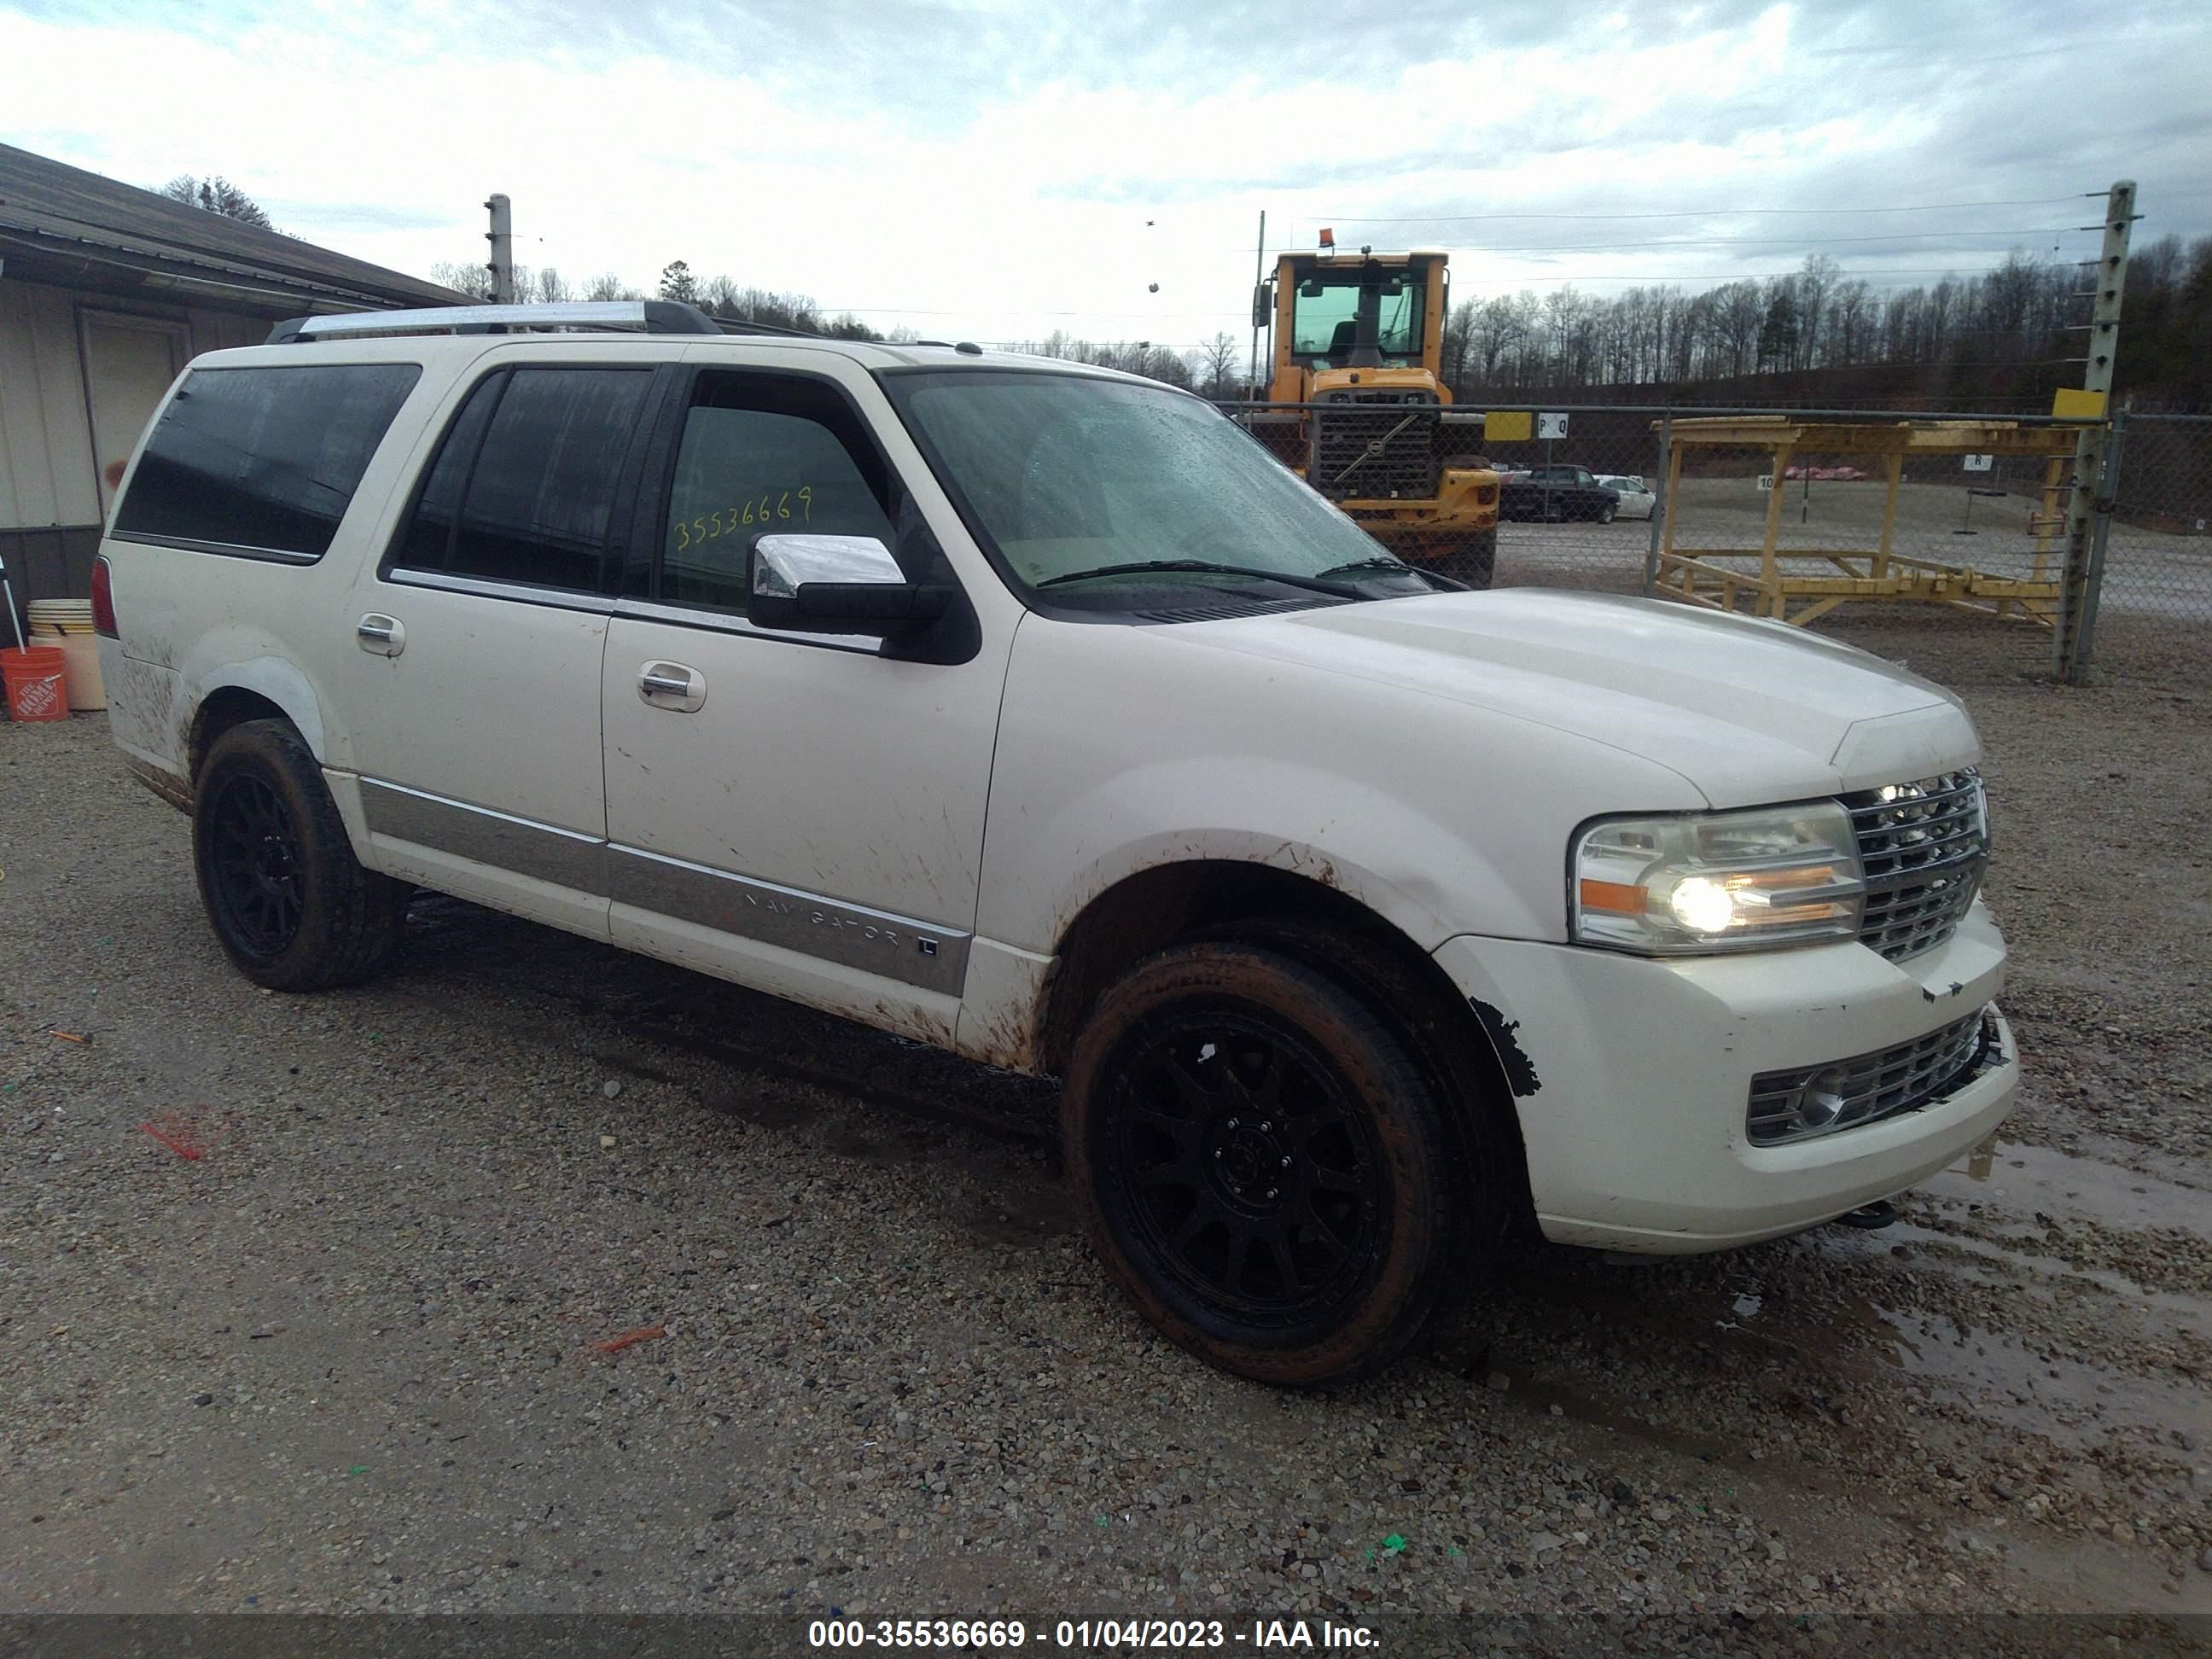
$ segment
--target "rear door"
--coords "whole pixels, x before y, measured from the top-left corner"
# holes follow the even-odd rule
[[[88,413],[104,517],[112,509],[115,493],[132,451],[187,357],[185,329],[181,323],[87,310],[81,314]]]
[[[611,622],[603,693],[612,937],[617,942],[943,1044],[951,1042],[975,916],[993,743],[1012,629],[985,628],[976,655],[957,665],[896,660],[874,639],[763,631],[744,618],[746,551],[765,529],[876,537],[894,551],[910,577],[956,583],[933,529],[864,417],[896,423],[880,391],[857,366],[824,352],[810,372],[702,366],[673,401],[635,541],[653,548]],[[680,680],[691,689],[681,698],[654,690]]]
[[[365,822],[382,867],[427,884],[604,938],[605,823],[599,715],[601,666],[656,369],[648,362],[609,362],[602,351],[594,361],[495,366],[466,385],[380,565],[364,573],[354,594],[355,646],[347,686]]]

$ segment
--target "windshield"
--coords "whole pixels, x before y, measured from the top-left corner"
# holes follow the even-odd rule
[[[1342,367],[1357,343],[1359,309],[1363,301],[1375,308],[1377,351],[1383,359],[1418,360],[1421,350],[1420,332],[1424,306],[1424,284],[1401,273],[1308,273],[1295,290],[1291,351],[1295,356],[1324,357]]]
[[[1149,590],[1142,605],[1157,605],[1160,586],[1218,588],[1269,602],[1312,591],[1264,580],[1268,571],[1299,579],[1322,577],[1349,598],[1431,591],[1425,579],[1389,560],[1381,546],[1208,404],[1167,389],[1054,373],[972,371],[888,374],[883,382],[981,541],[1022,589],[1053,585],[1052,601],[1088,608],[1133,604],[1132,586]],[[1240,573],[1155,570],[1088,576],[1108,568],[1174,562],[1236,567]]]

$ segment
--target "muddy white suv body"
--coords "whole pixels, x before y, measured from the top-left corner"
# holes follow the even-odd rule
[[[1994,1000],[2005,951],[1977,890],[1987,845],[1976,734],[1955,697],[1875,657],[1781,627],[1633,599],[1531,589],[1474,593],[1400,569],[1205,404],[1163,387],[1068,365],[951,349],[726,335],[653,307],[636,331],[307,336],[196,360],[134,457],[97,574],[113,736],[138,774],[194,813],[202,892],[233,959],[262,981],[302,988],[367,972],[390,943],[411,885],[441,890],[1011,1067],[1066,1076],[1069,1167],[1104,1257],[1157,1324],[1214,1362],[1279,1382],[1331,1382],[1384,1362],[1431,1323],[1463,1267],[1516,1229],[1625,1252],[1703,1251],[1798,1231],[1909,1188],[1990,1132],[2008,1108],[2019,1068]]]

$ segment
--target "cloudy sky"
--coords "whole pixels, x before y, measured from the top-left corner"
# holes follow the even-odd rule
[[[1817,251],[1881,287],[1988,268],[2013,247],[2074,258],[2094,250],[2092,192],[2135,177],[2148,235],[2212,232],[2212,8],[2193,0],[2091,6],[2078,0],[1706,0],[1706,3],[1244,0],[695,0],[672,6],[602,0],[0,0],[0,139],[137,184],[216,172],[242,185],[286,230],[409,272],[482,256],[484,194],[511,195],[521,262],[650,286],[671,258],[934,336],[1003,342],[1071,331],[1181,346],[1247,326],[1257,218],[1266,210],[1270,249],[1307,246],[1329,224],[1341,244],[1450,248],[1456,298],[1567,282],[1601,292],[1633,281],[1712,282],[1790,269]]]

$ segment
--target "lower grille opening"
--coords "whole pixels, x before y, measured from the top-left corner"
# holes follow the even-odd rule
[[[1995,1049],[1996,1028],[1993,1006],[1988,1006],[1912,1041],[1828,1064],[1757,1074],[1751,1085],[1747,1117],[1747,1137],[1754,1146],[1773,1146],[1809,1139],[1895,1116],[1948,1097],[1980,1071]]]

